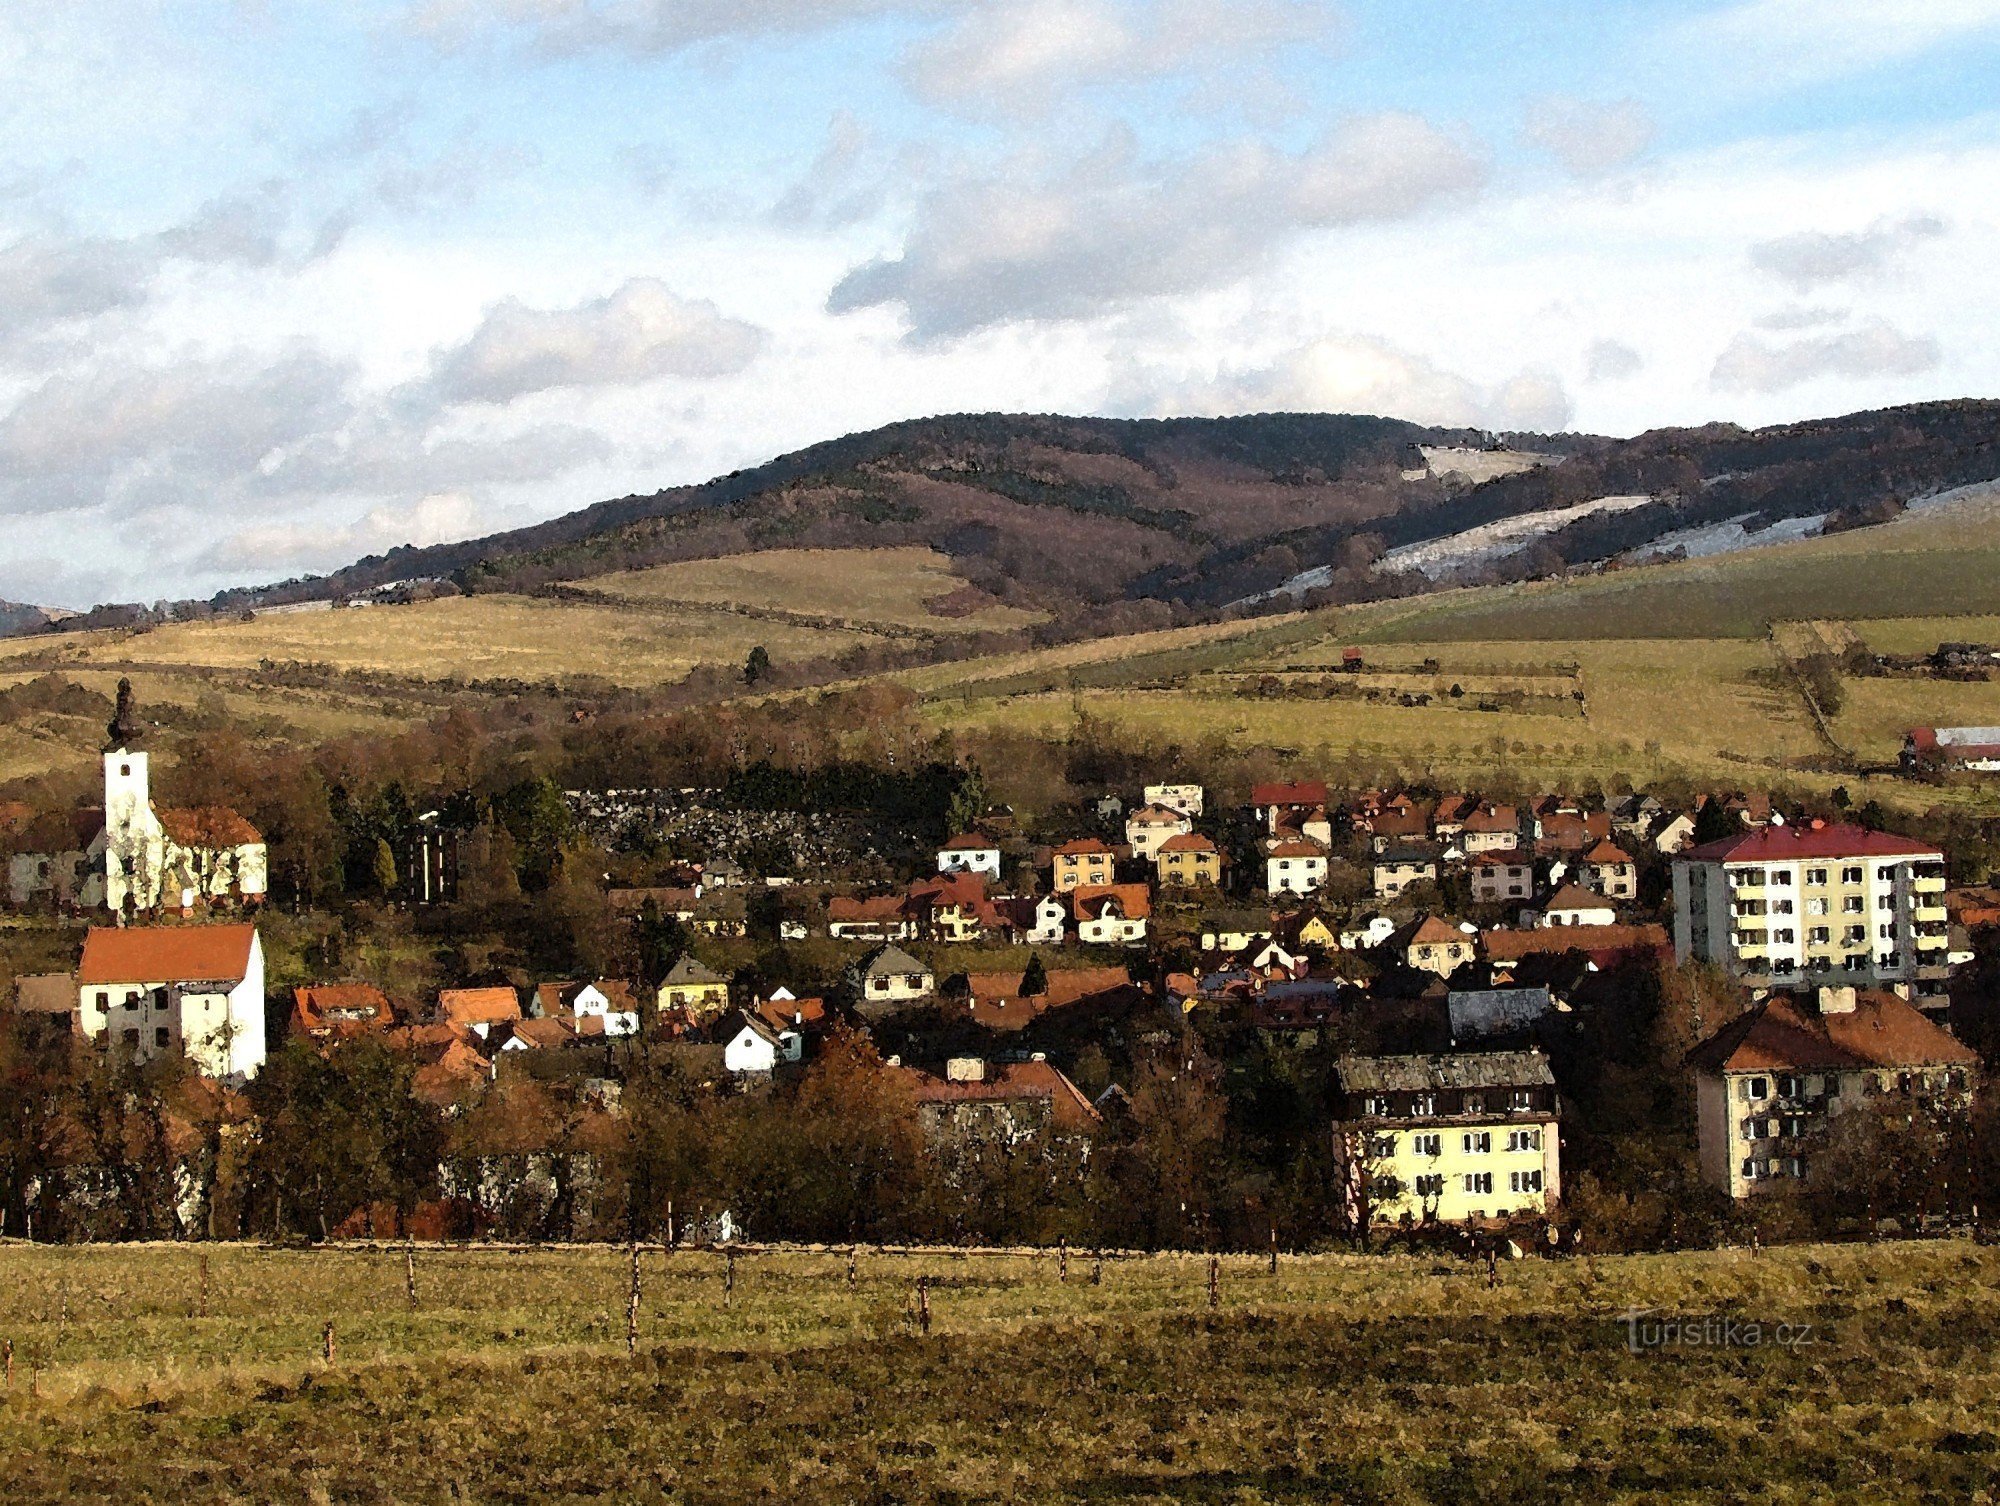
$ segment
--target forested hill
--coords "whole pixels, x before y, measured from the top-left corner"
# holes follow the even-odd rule
[[[223,609],[340,597],[401,582],[443,579],[466,591],[522,591],[617,570],[775,547],[928,545],[951,555],[960,574],[998,599],[1058,614],[1147,600],[1200,611],[1281,589],[1342,599],[1425,588],[1424,576],[1387,577],[1374,563],[1387,550],[1607,497],[1651,499],[1570,519],[1482,571],[1506,577],[1625,555],[1707,524],[1734,522],[1753,535],[1775,521],[1805,518],[1804,531],[1881,522],[1914,498],[2000,477],[2000,403],[1965,399],[1750,430],[1727,424],[1652,431],[1625,441],[1575,435],[1491,435],[1368,416],[1309,414],[1146,420],[984,414],[917,419],[821,443],[706,483],[610,500],[532,527],[457,544],[393,550],[328,575],[220,595],[209,606]]]

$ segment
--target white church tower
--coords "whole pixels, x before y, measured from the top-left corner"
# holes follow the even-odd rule
[[[159,867],[163,857],[164,835],[150,800],[148,754],[137,746],[144,734],[134,715],[130,680],[120,679],[116,715],[108,727],[108,739],[103,757],[105,838],[106,906],[115,911],[150,908],[157,894]]]

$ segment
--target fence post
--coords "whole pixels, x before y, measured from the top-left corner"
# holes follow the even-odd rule
[[[733,1291],[735,1280],[735,1250],[729,1247],[725,1252],[724,1293],[726,1307],[733,1301]]]
[[[10,1337],[4,1343],[4,1381],[6,1390],[11,1391],[14,1365],[14,1343]]]
[[[918,1303],[918,1317],[920,1332],[927,1336],[930,1329],[929,1279],[927,1274],[920,1274],[917,1287]]]
[[[204,1319],[208,1316],[209,1308],[210,1278],[210,1262],[208,1254],[204,1253],[199,1258],[199,1292],[197,1310],[197,1316]]]
[[[857,1285],[857,1245],[850,1242],[846,1272],[848,1285],[852,1288]]]
[[[673,1201],[669,1199],[666,1205],[666,1246],[669,1252],[675,1249],[677,1244]]]
[[[411,1311],[416,1311],[419,1306],[419,1300],[414,1259],[414,1244],[412,1236],[406,1242],[405,1254],[406,1260],[406,1294],[408,1305]]]
[[[1066,1236],[1059,1241],[1059,1282],[1066,1285],[1068,1277],[1069,1259]]]
[[[1278,1274],[1278,1234],[1274,1223],[1270,1231],[1269,1274],[1274,1277]]]
[[[1090,1283],[1093,1287],[1101,1286],[1103,1274],[1103,1258],[1101,1246],[1094,1253]]]
[[[641,1298],[639,1246],[635,1238],[630,1247],[630,1273],[627,1312],[627,1324],[626,1339],[629,1359],[636,1356]]]
[[[1213,1253],[1209,1256],[1207,1284],[1208,1304],[1211,1311],[1219,1309],[1219,1256]]]
[[[322,1334],[323,1352],[325,1363],[329,1366],[334,1365],[336,1353],[335,1325],[330,1319],[325,1321]]]

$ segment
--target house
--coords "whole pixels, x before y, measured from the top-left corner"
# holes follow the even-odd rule
[[[316,1040],[341,1039],[386,1031],[398,1024],[395,1009],[383,991],[366,983],[312,985],[294,988],[289,1033]]]
[[[1540,927],[1611,926],[1618,922],[1615,907],[1601,895],[1574,883],[1565,883],[1546,902],[1537,923]]]
[[[1970,930],[2000,926],[2000,886],[1987,885],[1948,890],[1946,896],[1947,913],[1952,923]]]
[[[1425,918],[1408,928],[1408,934],[1402,938],[1401,951],[1406,964],[1413,970],[1448,977],[1459,968],[1473,961],[1477,950],[1476,935],[1438,917]]]
[[[1079,941],[1087,945],[1143,945],[1150,917],[1151,892],[1143,883],[1079,888],[1068,892]]]
[[[1273,843],[1305,841],[1331,847],[1333,840],[1333,826],[1327,811],[1322,806],[1306,810],[1281,814],[1270,832],[1268,840]]]
[[[897,946],[884,945],[869,953],[852,970],[851,981],[861,1006],[894,1007],[928,998],[936,991],[936,977],[929,967]]]
[[[982,834],[970,833],[951,837],[937,852],[937,871],[946,874],[969,872],[999,877],[1001,865],[1001,853],[998,844]]]
[[[1144,786],[1143,797],[1146,804],[1168,807],[1193,820],[1201,817],[1204,811],[1205,795],[1204,786],[1197,784],[1155,784]]]
[[[115,911],[192,910],[197,903],[261,903],[267,891],[265,842],[255,828],[234,810],[221,806],[155,810],[150,798],[148,756],[138,745],[144,734],[135,716],[130,681],[120,679],[116,715],[110,724],[103,759],[105,823],[101,849],[105,874],[104,905]]]
[[[1820,989],[1808,998],[1773,993],[1695,1047],[1686,1059],[1695,1076],[1700,1169],[1704,1180],[1736,1199],[1811,1176],[1816,1148],[1836,1115],[1871,1108],[1899,1112],[1967,1101],[1979,1075],[1979,1057],[1938,1024],[1896,994],[1841,986]]]
[[[1101,887],[1115,881],[1115,853],[1109,845],[1095,838],[1077,839],[1055,849],[1052,855],[1052,889],[1059,894],[1083,886]]]
[[[1377,853],[1372,861],[1372,884],[1375,897],[1381,899],[1397,898],[1414,885],[1422,883],[1435,883],[1439,875],[1439,857],[1436,851],[1428,847],[1412,844],[1385,849]]]
[[[768,1076],[781,1064],[795,1064],[802,1060],[804,1045],[802,1032],[788,1025],[774,1025],[761,1011],[743,1010],[736,1018],[724,1043],[723,1060],[725,1069],[735,1076]]]
[[[607,1037],[622,1037],[636,1034],[639,1028],[639,1003],[631,984],[620,980],[602,979],[587,983],[548,983],[539,985],[536,991],[536,1013],[542,1017],[569,1017],[577,1021],[579,1032]]]
[[[1631,855],[1611,841],[1606,840],[1596,844],[1583,854],[1577,866],[1578,882],[1608,899],[1636,900],[1638,893],[1637,865]]]
[[[955,1058],[947,1062],[943,1078],[905,1068],[890,1068],[905,1074],[926,1141],[935,1147],[979,1143],[1015,1144],[1036,1134],[1087,1135],[1101,1123],[1096,1108],[1075,1084],[1039,1054],[1027,1062],[992,1064],[977,1058]]]
[[[1343,949],[1339,932],[1318,909],[1309,907],[1276,920],[1273,934],[1292,950],[1330,953]]]
[[[1226,858],[1213,840],[1200,833],[1184,832],[1169,838],[1159,845],[1154,858],[1161,887],[1221,887]]]
[[[1273,894],[1309,894],[1325,887],[1329,866],[1329,856],[1326,849],[1318,843],[1299,840],[1278,842],[1269,849],[1266,858],[1266,889]]]
[[[77,974],[78,1018],[83,1034],[140,1065],[168,1054],[182,1055],[204,1076],[242,1081],[254,1076],[266,1060],[263,950],[257,929],[249,923],[195,926],[92,927],[87,933]]]
[[[1538,1049],[1425,1056],[1343,1056],[1335,1065],[1335,1147],[1352,1217],[1383,1221],[1454,1223],[1544,1214],[1561,1195],[1557,1094],[1547,1057]]]
[[[1879,987],[1908,982],[1920,996],[1943,999],[1950,973],[1944,856],[1930,844],[1856,826],[1816,823],[1759,827],[1685,851],[1673,861],[1676,960],[1695,958],[1719,964],[1746,983],[1801,987],[1824,983]]]
[[[905,897],[899,894],[867,898],[831,897],[827,902],[828,933],[833,939],[884,942],[914,939],[916,924],[907,912]]]
[[[21,975],[14,980],[14,993],[11,1005],[13,1014],[26,1025],[46,1028],[58,1034],[72,1034],[80,1031],[79,994],[74,973]]]
[[[1387,942],[1395,933],[1398,928],[1396,922],[1388,916],[1377,915],[1369,918],[1358,926],[1352,925],[1341,931],[1338,940],[1342,950],[1353,951],[1370,950]]]
[[[1665,927],[1655,924],[1620,924],[1610,925],[1488,930],[1482,934],[1479,945],[1497,974],[1513,968],[1530,958],[1569,955],[1585,956],[1596,968],[1608,968],[1630,961],[1662,957],[1671,953],[1671,940]]]
[[[798,1032],[802,1040],[822,1034],[832,1022],[825,1000],[819,996],[797,997],[781,986],[769,998],[757,1001],[753,1008],[767,1023],[778,1029],[790,1028]]]
[[[1518,809],[1511,805],[1483,805],[1464,818],[1459,836],[1461,849],[1468,857],[1479,854],[1512,852],[1519,846],[1521,821]]]
[[[1301,781],[1278,783],[1261,783],[1253,785],[1251,803],[1257,819],[1265,828],[1267,834],[1276,835],[1286,815],[1302,818],[1316,812],[1323,813],[1328,801],[1328,789],[1323,781]]]
[[[656,992],[655,1007],[662,1011],[672,1010],[680,1012],[697,1025],[705,1024],[721,1016],[729,1009],[729,981],[690,954],[683,954],[668,971]]]
[[[1937,727],[1912,729],[1906,735],[1901,756],[1904,767],[1911,769],[1939,768],[1983,772],[2000,772],[2000,727]]]
[[[482,1040],[490,1038],[496,1028],[510,1025],[523,1017],[518,997],[512,987],[480,987],[442,990],[438,996],[436,1020]]]
[[[1168,839],[1192,832],[1193,820],[1177,809],[1162,805],[1149,804],[1131,813],[1125,823],[1127,843],[1136,859],[1152,862],[1161,847]]]
[[[1379,854],[1391,848],[1425,841],[1431,833],[1430,813],[1427,808],[1410,801],[1405,797],[1399,797],[1380,812],[1367,820],[1364,827],[1370,838],[1370,849]]]
[[[1127,967],[1047,968],[1042,991],[1031,995],[1021,992],[1026,977],[1020,972],[966,974],[965,978],[965,1007],[971,1019],[982,1027],[999,1032],[1016,1032],[1051,1012],[1080,1008],[1126,1008],[1144,1002],[1145,994],[1132,981]]]
[[[576,1043],[579,1034],[576,1021],[572,1017],[557,1016],[523,1018],[495,1026],[493,1035],[488,1038],[498,1040],[497,1052],[516,1053],[538,1050],[561,1050]]]
[[[1647,839],[1656,851],[1664,855],[1672,855],[1682,851],[1693,844],[1697,824],[1691,815],[1684,813],[1668,813],[1649,829]]]
[[[1477,904],[1500,904],[1530,897],[1534,884],[1533,864],[1515,858],[1489,855],[1471,863],[1468,871],[1473,902]]]
[[[66,910],[100,907],[104,901],[103,839],[104,825],[102,809],[88,808],[20,818],[9,832],[8,891],[10,901],[17,909],[45,901]]]
[[[1030,946],[1059,946],[1065,941],[1070,915],[1070,906],[1061,894],[1053,894],[1025,902],[1025,927],[1022,932],[1022,940]]]
[[[988,879],[982,874],[966,872],[954,874],[942,874],[912,883],[904,902],[905,913],[911,918],[916,936],[949,943],[972,942],[1013,929],[1013,917],[988,897]]]

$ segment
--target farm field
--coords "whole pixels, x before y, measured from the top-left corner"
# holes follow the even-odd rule
[[[594,577],[577,583],[576,590],[620,601],[692,603],[777,610],[864,625],[902,627],[943,635],[1016,629],[1046,620],[1047,614],[1008,606],[982,597],[955,571],[949,556],[925,547],[831,550],[771,550]],[[963,611],[952,603],[955,592],[970,594]]]
[[[418,1250],[413,1310],[400,1248],[281,1252],[226,1245],[0,1249],[1,1322],[14,1342],[15,1377],[0,1406],[0,1460],[9,1500],[567,1500],[616,1478],[619,1499],[721,1502],[756,1499],[922,1501],[1543,1501],[1584,1500],[1980,1498],[2000,1456],[1991,1396],[2000,1377],[2000,1254],[1964,1240],[1522,1262],[1504,1265],[1495,1290],[1476,1264],[1428,1255],[1287,1257],[1274,1278],[1259,1257],[1224,1258],[1213,1311],[1202,1256],[1111,1259],[1093,1286],[1088,1255],[1072,1252],[1065,1284],[1054,1256],[862,1253],[850,1287],[844,1252],[743,1255],[730,1290],[715,1252],[643,1253],[637,1357],[625,1353],[628,1256],[620,1250]],[[1639,1311],[1708,1341],[1677,1342],[1628,1320]],[[917,1277],[929,1277],[930,1333],[915,1323]]]

